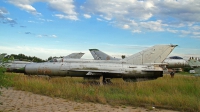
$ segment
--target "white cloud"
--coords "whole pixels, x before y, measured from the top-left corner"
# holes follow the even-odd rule
[[[55,35],[40,35],[42,34],[35,36],[41,38],[46,37],[57,38],[57,36]]]
[[[141,31],[139,30],[134,30],[131,32],[136,33],[141,33]]]
[[[36,23],[33,21],[27,21],[30,23]]]
[[[12,21],[14,19],[8,18],[7,19],[8,21]]]
[[[155,21],[141,22],[140,25],[141,27],[147,29],[147,30],[156,31],[161,31],[165,30],[161,27],[163,26],[162,21],[158,20],[159,21]]]
[[[190,30],[192,36],[200,36],[194,32],[199,32],[200,30],[199,26],[200,22],[200,6],[199,8],[200,0],[103,0],[105,1],[99,0],[87,0],[80,6],[75,6],[74,0],[8,0],[9,2],[22,9],[32,14],[37,15],[41,15],[41,13],[37,11],[33,4],[39,2],[45,2],[48,6],[51,11],[56,11],[52,14],[60,19],[79,20],[77,10],[86,18],[91,18],[91,15],[94,15],[97,19],[97,21],[103,21],[123,29],[127,29],[132,32],[136,31],[145,32],[152,31],[156,32],[165,31],[173,33],[184,34],[188,33],[182,33],[182,30]],[[7,14],[8,12],[2,8],[0,8],[0,17],[4,17],[3,14]]]
[[[79,19],[75,16],[71,15],[72,16],[68,15],[58,14],[53,15],[61,19],[66,19],[77,20]]]
[[[88,19],[91,18],[91,15],[87,14],[84,14],[83,16]]]
[[[200,30],[200,26],[199,26],[196,25],[191,28],[194,30]]]
[[[73,0],[8,0],[8,1],[16,6],[21,8],[21,9],[26,11],[32,14],[37,15],[41,15],[32,4],[33,4],[37,2],[47,2],[50,8],[64,14],[61,15],[65,16],[62,18],[67,19],[74,20],[78,20],[77,13],[75,11],[75,7],[73,3]],[[62,14],[57,14],[60,15]],[[58,17],[60,17],[59,15]]]
[[[123,26],[123,29],[129,29],[130,27],[130,26],[126,24],[126,25]]]
[[[1,7],[0,8],[0,17],[3,15],[10,13],[5,9],[7,8]]]
[[[181,29],[181,33],[185,35],[187,35],[191,33],[190,31],[182,30]]]
[[[150,19],[148,18],[152,16],[151,11],[154,7],[154,6],[153,2],[148,2],[132,0],[124,0],[126,1],[120,0],[108,0],[104,1],[100,0],[87,0],[86,4],[83,8],[83,10],[87,11],[87,12],[96,14],[101,15],[106,19],[107,17],[107,20],[111,20],[113,18],[120,19],[125,17],[130,18],[145,20]]]
[[[57,38],[57,36],[55,35],[50,35],[50,37]]]
[[[200,35],[200,32],[192,32],[193,35],[196,36]]]
[[[54,20],[47,19],[46,21],[48,22],[52,22]]]
[[[179,31],[177,30],[167,29],[168,32],[177,33]]]
[[[19,6],[20,8],[25,10],[35,15],[40,15],[42,13],[38,13],[35,8],[30,5],[26,4],[17,4],[18,8]]]
[[[182,35],[181,30],[185,29],[192,30],[200,30],[198,27],[192,27],[195,26],[199,26],[200,20],[200,8],[198,4],[200,4],[200,0],[108,0],[104,1],[100,0],[86,0],[86,3],[80,8],[83,10],[87,13],[90,14],[97,16],[97,20],[105,20],[117,27],[124,29],[128,29],[125,25],[129,26],[129,30],[133,32],[136,31],[146,32],[149,31],[165,31],[175,33],[179,33],[177,34]],[[198,34],[194,32],[190,34]]]
[[[155,7],[153,2],[152,1],[149,1],[145,2],[145,6],[144,4],[145,8],[146,9],[151,9]]]
[[[41,13],[37,12],[37,11],[31,4],[35,2],[37,0],[8,0],[9,2],[15,5],[23,10],[24,10],[32,14],[37,15],[41,15]]]
[[[171,0],[157,1],[155,0],[155,4],[156,6],[159,10],[156,11],[158,12],[160,16],[169,17],[171,17],[177,19],[181,21],[200,22],[200,14],[199,16],[200,8],[199,6],[200,2],[199,0]]]
[[[96,19],[99,21],[104,21],[102,19],[98,18]]]
[[[50,7],[55,10],[60,12],[64,13],[64,15],[62,14],[55,14],[58,15],[63,15],[62,19],[63,18],[65,19],[78,20],[77,13],[75,11],[75,5],[73,4],[73,0],[49,0],[48,2]],[[56,16],[59,17],[60,19],[60,16]]]
[[[110,17],[103,16],[104,19],[108,20],[112,20],[112,18]]]

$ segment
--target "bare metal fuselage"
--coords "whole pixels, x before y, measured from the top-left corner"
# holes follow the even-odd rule
[[[190,67],[188,63],[189,62],[183,59],[166,59],[162,62],[167,63],[167,68],[179,68]]]
[[[30,75],[39,75],[58,76],[62,76],[81,77],[95,77],[102,76],[102,75],[106,78],[154,78],[161,77],[163,76],[163,72],[162,68],[153,66],[141,65],[137,65],[127,64],[123,62],[119,62],[113,61],[94,60],[88,61],[90,60],[69,60],[66,62],[59,62],[47,63],[49,62],[43,63],[37,63],[27,64],[25,67],[25,74]]]
[[[26,64],[29,64],[33,62],[19,61],[10,61],[12,62],[4,63],[5,67],[7,70],[7,72],[15,72],[24,73],[24,68]]]

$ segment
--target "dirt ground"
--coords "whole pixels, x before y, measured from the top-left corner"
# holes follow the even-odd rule
[[[86,103],[82,103],[70,101],[68,101],[65,99],[57,98],[53,98],[46,96],[35,94],[34,94],[30,92],[21,91],[17,90],[13,90],[12,88],[7,89],[3,88],[4,89],[0,89],[0,90],[2,93],[0,96],[0,112],[2,111],[3,112],[156,112],[154,111],[161,112],[177,112],[177,111],[161,109],[157,109],[153,107],[147,108],[149,109],[144,108],[127,106],[118,106],[114,107],[106,104]]]

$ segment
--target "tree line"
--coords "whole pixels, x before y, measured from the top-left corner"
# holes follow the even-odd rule
[[[37,62],[44,62],[48,60],[44,60],[35,56],[27,56],[23,54],[17,54],[19,55],[13,54],[9,55],[8,55],[3,59],[8,60],[15,60],[24,61]]]

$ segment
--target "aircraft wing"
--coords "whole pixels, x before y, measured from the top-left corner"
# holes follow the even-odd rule
[[[78,72],[87,72],[86,76],[87,75],[90,75],[90,73],[108,73],[115,74],[120,74],[124,72],[120,71],[115,71],[101,70],[69,70],[67,71]],[[91,75],[92,75],[93,74],[91,74]]]

